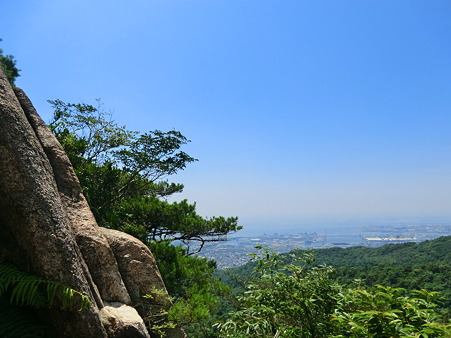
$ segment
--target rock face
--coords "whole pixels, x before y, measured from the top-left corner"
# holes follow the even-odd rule
[[[123,277],[126,286],[132,301],[139,313],[143,315],[147,313],[155,313],[159,309],[167,308],[170,304],[165,294],[156,294],[154,290],[164,290],[165,288],[154,258],[149,248],[140,241],[132,236],[122,232],[110,229],[101,228],[101,232],[105,235],[118,263],[120,273]],[[145,294],[152,295],[152,302],[141,296]],[[148,273],[150,266],[153,273]]]
[[[150,337],[141,319],[157,308],[167,309],[170,305],[166,297],[155,298],[151,301],[144,299],[142,295],[160,290],[158,294],[166,295],[166,291],[151,252],[143,243],[128,235],[117,231],[102,229],[98,226],[82,192],[79,182],[64,150],[39,116],[28,98],[20,88],[12,89],[0,66],[0,263],[9,262],[48,279],[62,283],[85,294],[91,299],[93,306],[87,310],[73,312],[61,311],[49,311],[49,323],[58,323],[53,326],[58,337]],[[182,330],[175,330],[172,336],[183,336]]]

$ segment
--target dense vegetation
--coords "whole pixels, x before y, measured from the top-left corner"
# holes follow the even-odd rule
[[[339,321],[348,329],[351,322],[355,325],[352,332],[340,333],[344,337],[360,336],[365,337],[409,337],[402,321],[411,315],[404,312],[407,307],[411,309],[420,304],[433,311],[423,317],[433,316],[434,320],[423,328],[443,324],[450,318],[451,296],[451,235],[420,243],[391,244],[376,248],[361,247],[321,249],[312,251],[294,250],[286,254],[276,255],[266,252],[265,255],[240,267],[217,272],[222,280],[233,287],[239,301],[233,317],[220,326],[223,332],[233,337],[231,333],[236,327],[249,330],[249,323],[263,325],[257,314],[262,308],[279,314],[286,310],[282,306],[295,307],[299,301],[312,302],[307,313],[298,313],[298,317],[306,318],[318,306],[326,307],[326,299],[332,300],[331,308],[321,308],[321,315],[327,315],[328,320],[316,314],[310,320],[316,323],[316,318],[322,318],[320,322],[329,322],[327,329],[333,330],[318,337],[335,336],[343,327],[338,328],[334,326]],[[293,319],[291,328],[284,327],[266,322],[267,328],[271,327],[272,337],[278,330],[283,337],[291,337],[291,329],[297,332],[296,325],[302,325],[302,321]],[[394,332],[386,333],[395,328],[379,327],[386,334],[366,332],[357,335],[358,330],[366,330],[377,323],[383,326],[391,323],[390,318],[400,325]],[[442,326],[443,332],[422,332],[430,337],[440,337],[449,335],[449,327]],[[243,326],[241,321],[250,310],[256,317],[252,320],[246,319],[248,324]],[[265,303],[269,292],[275,300],[272,304]],[[422,329],[418,327],[408,334],[420,334]],[[308,288],[307,293],[299,294],[301,288]],[[283,297],[287,297],[288,306],[283,304]],[[305,331],[301,336],[310,337]],[[362,308],[363,302],[368,306]],[[401,313],[404,319],[398,318]],[[296,299],[296,295],[304,298]],[[281,323],[281,319],[277,319],[277,323]],[[266,269],[263,273],[262,266]]]
[[[318,265],[314,260],[314,254],[310,252],[298,252],[280,256],[264,249],[259,255],[255,255],[253,274],[244,287],[243,292],[237,297],[238,305],[223,322],[216,324],[220,337],[375,337],[447,337],[451,334],[450,327],[444,318],[434,309],[437,305],[438,293],[424,290],[414,290],[409,292],[405,289],[377,285],[373,287],[356,280],[348,285],[336,282],[335,269],[327,265]]]
[[[395,287],[402,287],[410,290],[423,288],[428,290],[439,291],[444,298],[443,308],[451,308],[451,236],[447,236],[419,243],[409,243],[385,245],[379,248],[353,247],[345,249],[333,248],[316,251],[317,263],[331,265],[337,268],[337,280],[342,283],[348,283],[355,279],[362,279],[369,285],[380,284]]]
[[[449,291],[451,287],[451,236],[446,236],[418,243],[390,244],[375,248],[359,246],[347,248],[333,248],[314,250],[317,265],[326,264],[337,268],[336,277],[340,282],[347,283],[357,279],[365,280],[368,285],[380,284],[410,289],[421,288],[444,292]],[[220,273],[221,277],[229,283],[234,284],[233,280],[228,279],[227,275],[248,276],[255,264],[251,262],[240,267],[229,269],[227,274]],[[298,255],[303,256],[305,250],[294,250],[287,254],[281,254],[284,263],[288,265],[291,261],[291,255]]]

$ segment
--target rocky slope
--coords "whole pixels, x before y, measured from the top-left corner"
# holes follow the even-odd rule
[[[51,310],[43,318],[52,326],[58,337],[150,337],[142,320],[162,309],[166,309],[171,305],[165,296],[157,295],[151,300],[145,299],[141,295],[152,293],[155,289],[167,292],[151,252],[143,243],[124,233],[99,227],[82,193],[79,182],[68,158],[63,149],[37,113],[29,99],[21,89],[11,87],[0,66],[0,263],[9,263],[48,279],[62,283],[86,294],[94,305],[88,309],[74,312]],[[184,337],[183,331],[175,329],[168,332],[168,337]]]

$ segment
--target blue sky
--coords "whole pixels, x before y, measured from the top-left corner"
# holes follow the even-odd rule
[[[451,5],[449,1],[377,0],[213,0],[43,1],[9,1],[1,5],[0,46],[6,53],[15,55],[23,75],[16,81],[29,95],[42,117],[48,121],[52,115],[47,99],[90,103],[100,97],[106,108],[112,111],[117,122],[135,130],[179,130],[192,141],[185,150],[200,160],[172,179],[185,184],[185,192],[178,197],[197,202],[199,213],[205,216],[238,216],[248,230],[270,227],[294,226],[322,220],[428,218],[451,219]]]

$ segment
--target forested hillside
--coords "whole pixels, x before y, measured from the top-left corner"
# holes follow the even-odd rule
[[[354,247],[345,249],[335,248],[312,251],[294,250],[285,254],[277,254],[266,248],[258,247],[259,251],[247,265],[218,272],[221,279],[233,287],[236,295],[232,311],[216,325],[221,337],[237,337],[244,334],[249,337],[448,337],[450,333],[448,324],[450,303],[450,251],[451,237],[443,237],[417,244],[413,243],[388,245],[378,248]]]
[[[439,291],[444,298],[443,307],[448,309],[451,305],[451,235],[419,243],[391,244],[376,248],[370,248],[361,246],[346,248],[334,248],[314,250],[315,258],[315,265],[325,264],[335,268],[336,280],[342,284],[350,284],[356,279],[362,279],[369,285],[381,284],[385,286],[400,287],[410,290],[417,289],[426,289],[430,291]],[[222,280],[228,284],[236,286],[244,283],[252,274],[255,263],[251,262],[242,266],[219,272]],[[287,254],[282,254],[284,265],[292,262],[292,255],[299,257],[305,253],[301,250],[294,250]]]
[[[337,278],[345,280],[351,278],[365,278],[368,283],[381,283],[381,278],[386,278],[385,273],[385,268],[397,270],[407,267],[425,267],[433,273],[444,270],[448,271],[451,260],[451,236],[445,236],[432,240],[426,241],[419,243],[389,244],[376,248],[370,248],[361,246],[357,246],[348,248],[335,248],[312,250],[315,254],[315,260],[316,264],[325,264],[333,266],[337,269]],[[226,270],[240,275],[245,276],[252,270],[254,263],[250,262],[242,266]],[[290,254],[298,255],[304,252],[304,250],[294,250],[287,254],[282,254],[285,263],[289,263],[290,258]],[[220,274],[226,281],[229,273],[225,274],[221,270]],[[394,279],[387,279],[388,282],[395,283]],[[378,272],[373,277],[370,272]],[[359,270],[362,274],[356,275]]]
[[[449,337],[450,277],[449,252],[451,237],[442,237],[435,240],[418,244],[388,245],[378,248],[355,247],[346,249],[294,250],[285,254],[277,254],[265,247],[257,247],[258,253],[252,255],[252,261],[246,265],[221,272],[221,279],[233,286],[236,295],[232,310],[215,325],[221,337],[407,337]]]
[[[349,264],[353,266],[362,266],[378,264],[403,264],[412,263],[421,264],[442,261],[449,262],[451,258],[451,236],[438,237],[439,238],[418,243],[388,244],[377,248],[371,248],[360,246],[345,248],[333,248],[316,250],[316,262],[328,264],[335,266],[345,266]]]
[[[345,249],[339,248],[333,248],[316,251],[316,263],[335,266],[338,281],[346,283],[356,279],[363,279],[369,285],[379,284],[396,287],[402,287],[408,289],[423,289],[438,291],[445,297],[447,307],[451,306],[451,235],[419,243],[391,244],[377,248],[353,247]]]

